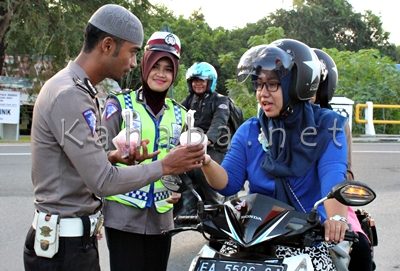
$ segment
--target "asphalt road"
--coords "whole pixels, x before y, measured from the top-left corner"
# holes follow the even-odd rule
[[[400,244],[400,221],[399,217],[400,213],[399,203],[400,191],[400,143],[353,143],[353,166],[356,179],[367,183],[377,192],[378,198],[365,208],[373,215],[377,223],[379,244],[375,249],[375,259],[378,271],[400,270],[400,259],[397,245]],[[30,177],[31,158],[29,144],[22,145],[2,144],[0,148],[0,271],[23,271],[23,263],[22,256],[24,239],[33,217],[33,195]],[[176,235],[173,240],[168,271],[180,271],[187,270],[191,260],[205,242],[200,233],[187,232]],[[108,252],[104,239],[100,243],[101,266],[103,271],[108,271]]]

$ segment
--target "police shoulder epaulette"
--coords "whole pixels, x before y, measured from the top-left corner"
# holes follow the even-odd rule
[[[178,106],[186,111],[188,110],[180,103],[175,100],[176,99],[169,98],[172,102],[173,104]]]
[[[115,96],[118,95],[129,93],[131,92],[131,89],[125,88],[127,89],[119,89],[113,90],[109,93]]]
[[[79,78],[73,78],[73,80],[75,84],[75,86],[82,90],[86,92],[94,99],[96,96],[98,92],[94,86],[93,86],[88,78],[84,78],[83,81]]]

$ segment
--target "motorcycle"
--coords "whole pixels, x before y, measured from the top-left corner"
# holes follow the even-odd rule
[[[232,199],[222,204],[205,205],[201,197],[193,188],[187,187],[177,178],[164,179],[164,184],[169,190],[180,193],[185,189],[189,189],[198,198],[197,215],[193,216],[178,216],[174,218],[177,225],[183,225],[165,233],[173,235],[183,231],[199,231],[209,242],[203,246],[197,255],[192,261],[189,270],[200,271],[213,271],[217,270],[236,271],[286,271],[299,270],[310,271],[314,270],[309,254],[303,254],[281,258],[276,256],[276,248],[281,247],[301,248],[310,247],[324,241],[324,229],[317,211],[318,206],[328,199],[334,198],[343,204],[349,206],[363,206],[373,201],[376,196],[375,192],[365,184],[358,182],[344,182],[334,187],[328,195],[315,203],[309,214],[299,212],[287,204],[270,197],[260,194],[249,194]],[[345,236],[345,240],[352,242],[357,242],[358,234],[348,231]]]

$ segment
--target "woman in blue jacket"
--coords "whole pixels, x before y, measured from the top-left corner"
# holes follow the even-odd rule
[[[231,147],[220,166],[207,156],[202,169],[210,185],[219,192],[226,196],[236,193],[243,187],[245,181],[248,180],[250,193],[259,193],[277,198],[290,204],[300,211],[309,212],[316,201],[326,196],[333,186],[345,180],[347,165],[347,152],[346,139],[343,130],[345,118],[330,110],[313,105],[308,101],[315,93],[318,87],[320,74],[320,63],[314,52],[304,43],[289,39],[282,39],[267,45],[262,45],[251,48],[242,56],[238,66],[238,79],[243,82],[250,76],[260,109],[258,116],[249,119],[238,129],[232,140]],[[347,221],[347,207],[332,198],[318,208],[325,226],[325,240],[336,243],[343,241],[345,232],[349,227]],[[317,249],[325,252],[326,257],[311,257],[314,266],[331,267],[323,270],[335,270],[327,251],[328,243],[322,243]]]

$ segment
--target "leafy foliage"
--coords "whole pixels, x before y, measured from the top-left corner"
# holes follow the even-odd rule
[[[194,11],[189,19],[177,17],[165,6],[154,6],[147,0],[117,0],[113,3],[125,6],[140,18],[145,30],[145,41],[155,30],[168,29],[180,37],[182,45],[182,54],[177,81],[169,95],[181,102],[188,93],[185,75],[186,69],[197,61],[207,61],[215,67],[218,73],[217,92],[231,96],[242,109],[246,118],[256,114],[256,100],[246,84],[237,84],[236,79],[236,67],[240,57],[251,46],[270,42],[280,38],[292,38],[300,40],[314,48],[324,48],[335,60],[339,70],[339,87],[336,95],[342,95],[361,103],[372,101],[376,103],[400,104],[399,72],[394,69],[394,62],[400,60],[400,48],[388,42],[389,34],[382,27],[381,19],[370,11],[364,14],[353,12],[352,7],[347,0],[293,0],[293,9],[288,10],[280,9],[255,23],[249,24],[240,29],[228,30],[221,28],[212,29],[207,23],[201,10]],[[10,55],[27,55],[38,58],[50,57],[53,61],[54,71],[58,70],[79,53],[83,39],[83,31],[89,17],[99,6],[110,2],[103,0],[82,1],[74,0],[38,0],[28,1],[24,0],[6,1],[0,3],[0,41],[7,40],[6,53]],[[121,87],[137,88],[140,84],[140,69],[135,69],[119,83]],[[383,113],[377,113],[388,119],[400,119],[400,113],[387,110]],[[399,127],[389,125],[378,128],[387,132],[399,132]],[[6,14],[12,15],[9,28],[2,26]],[[353,125],[357,131],[362,131],[362,125]],[[9,3],[20,3],[19,9]],[[0,49],[0,59],[4,54]]]
[[[396,70],[394,61],[388,57],[383,55],[376,49],[367,49],[361,50],[355,53],[348,51],[339,51],[336,49],[330,49],[325,51],[331,55],[337,65],[339,74],[339,81],[338,88],[336,92],[336,96],[345,96],[355,101],[355,103],[364,103],[367,101],[371,101],[376,104],[400,104],[400,73]],[[377,119],[400,119],[400,112],[393,110],[380,110],[375,109],[374,113]],[[399,128],[392,125],[377,126],[377,132],[399,132]],[[357,125],[353,124],[357,131],[363,130],[362,125]]]
[[[7,46],[6,35],[9,32],[12,21],[16,18],[14,17],[19,15],[20,7],[26,0],[8,0],[0,2],[0,71],[2,71],[5,57],[5,50]]]

